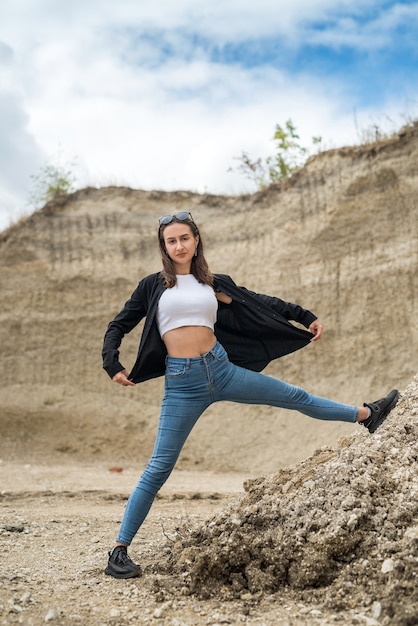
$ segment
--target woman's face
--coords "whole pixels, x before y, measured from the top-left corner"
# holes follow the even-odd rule
[[[194,235],[189,225],[178,222],[174,222],[165,227],[163,233],[164,243],[168,254],[173,263],[178,274],[185,274],[190,273],[191,263],[197,246],[199,241],[199,237]]]

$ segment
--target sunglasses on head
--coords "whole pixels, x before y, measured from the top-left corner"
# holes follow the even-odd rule
[[[183,211],[172,215],[166,215],[159,218],[159,224],[162,225],[166,225],[170,224],[173,220],[174,218],[180,221],[184,221],[188,219],[190,219],[193,223],[193,219],[192,216],[190,212]]]

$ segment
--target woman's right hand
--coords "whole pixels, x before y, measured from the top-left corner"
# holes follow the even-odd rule
[[[128,374],[127,370],[122,370],[113,376],[112,381],[123,386],[135,386],[135,383],[128,379]]]

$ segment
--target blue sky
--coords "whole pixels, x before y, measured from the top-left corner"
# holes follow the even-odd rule
[[[274,152],[272,137],[276,124],[291,118],[307,147],[313,135],[322,137],[325,148],[358,143],[366,129],[376,125],[388,133],[418,116],[418,1],[332,0],[223,0],[222,4],[199,0],[74,0],[70,3],[53,0],[0,0],[0,230],[31,209],[28,201],[35,177],[48,162],[63,166],[74,161],[78,186],[118,184],[145,189],[184,189],[231,194],[253,191],[252,183],[237,172],[230,172],[243,150],[253,158],[265,158]]]

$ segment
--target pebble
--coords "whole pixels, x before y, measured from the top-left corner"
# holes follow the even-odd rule
[[[376,619],[367,617],[367,616],[363,614],[359,614],[359,618],[360,617],[362,621],[361,623],[365,625],[363,626],[380,626],[378,621]]]
[[[406,530],[404,536],[409,539],[418,539],[418,525],[416,526],[414,526]]]
[[[58,618],[59,616],[58,612],[54,609],[50,609],[47,613],[44,620],[46,622],[52,621]]]
[[[240,595],[240,599],[244,601],[249,601],[253,599],[253,597],[251,593],[245,593],[245,592]]]
[[[352,514],[349,519],[347,523],[347,527],[351,530],[353,530],[357,524],[358,518],[356,514]]]
[[[212,615],[211,620],[212,625],[215,626],[215,624],[230,624],[231,622],[230,618],[226,616],[222,615],[218,613],[216,613]]]
[[[28,591],[27,591],[20,597],[19,601],[21,604],[25,604],[29,601],[31,597],[31,593]]]
[[[380,602],[374,602],[372,608],[372,617],[376,620],[378,620],[380,618],[382,610],[382,606]]]
[[[116,609],[117,608],[112,608],[109,613],[110,617],[120,617],[121,614],[120,610]]]
[[[394,564],[393,559],[389,558],[384,560],[381,569],[382,573],[387,573],[392,572],[394,568]]]

